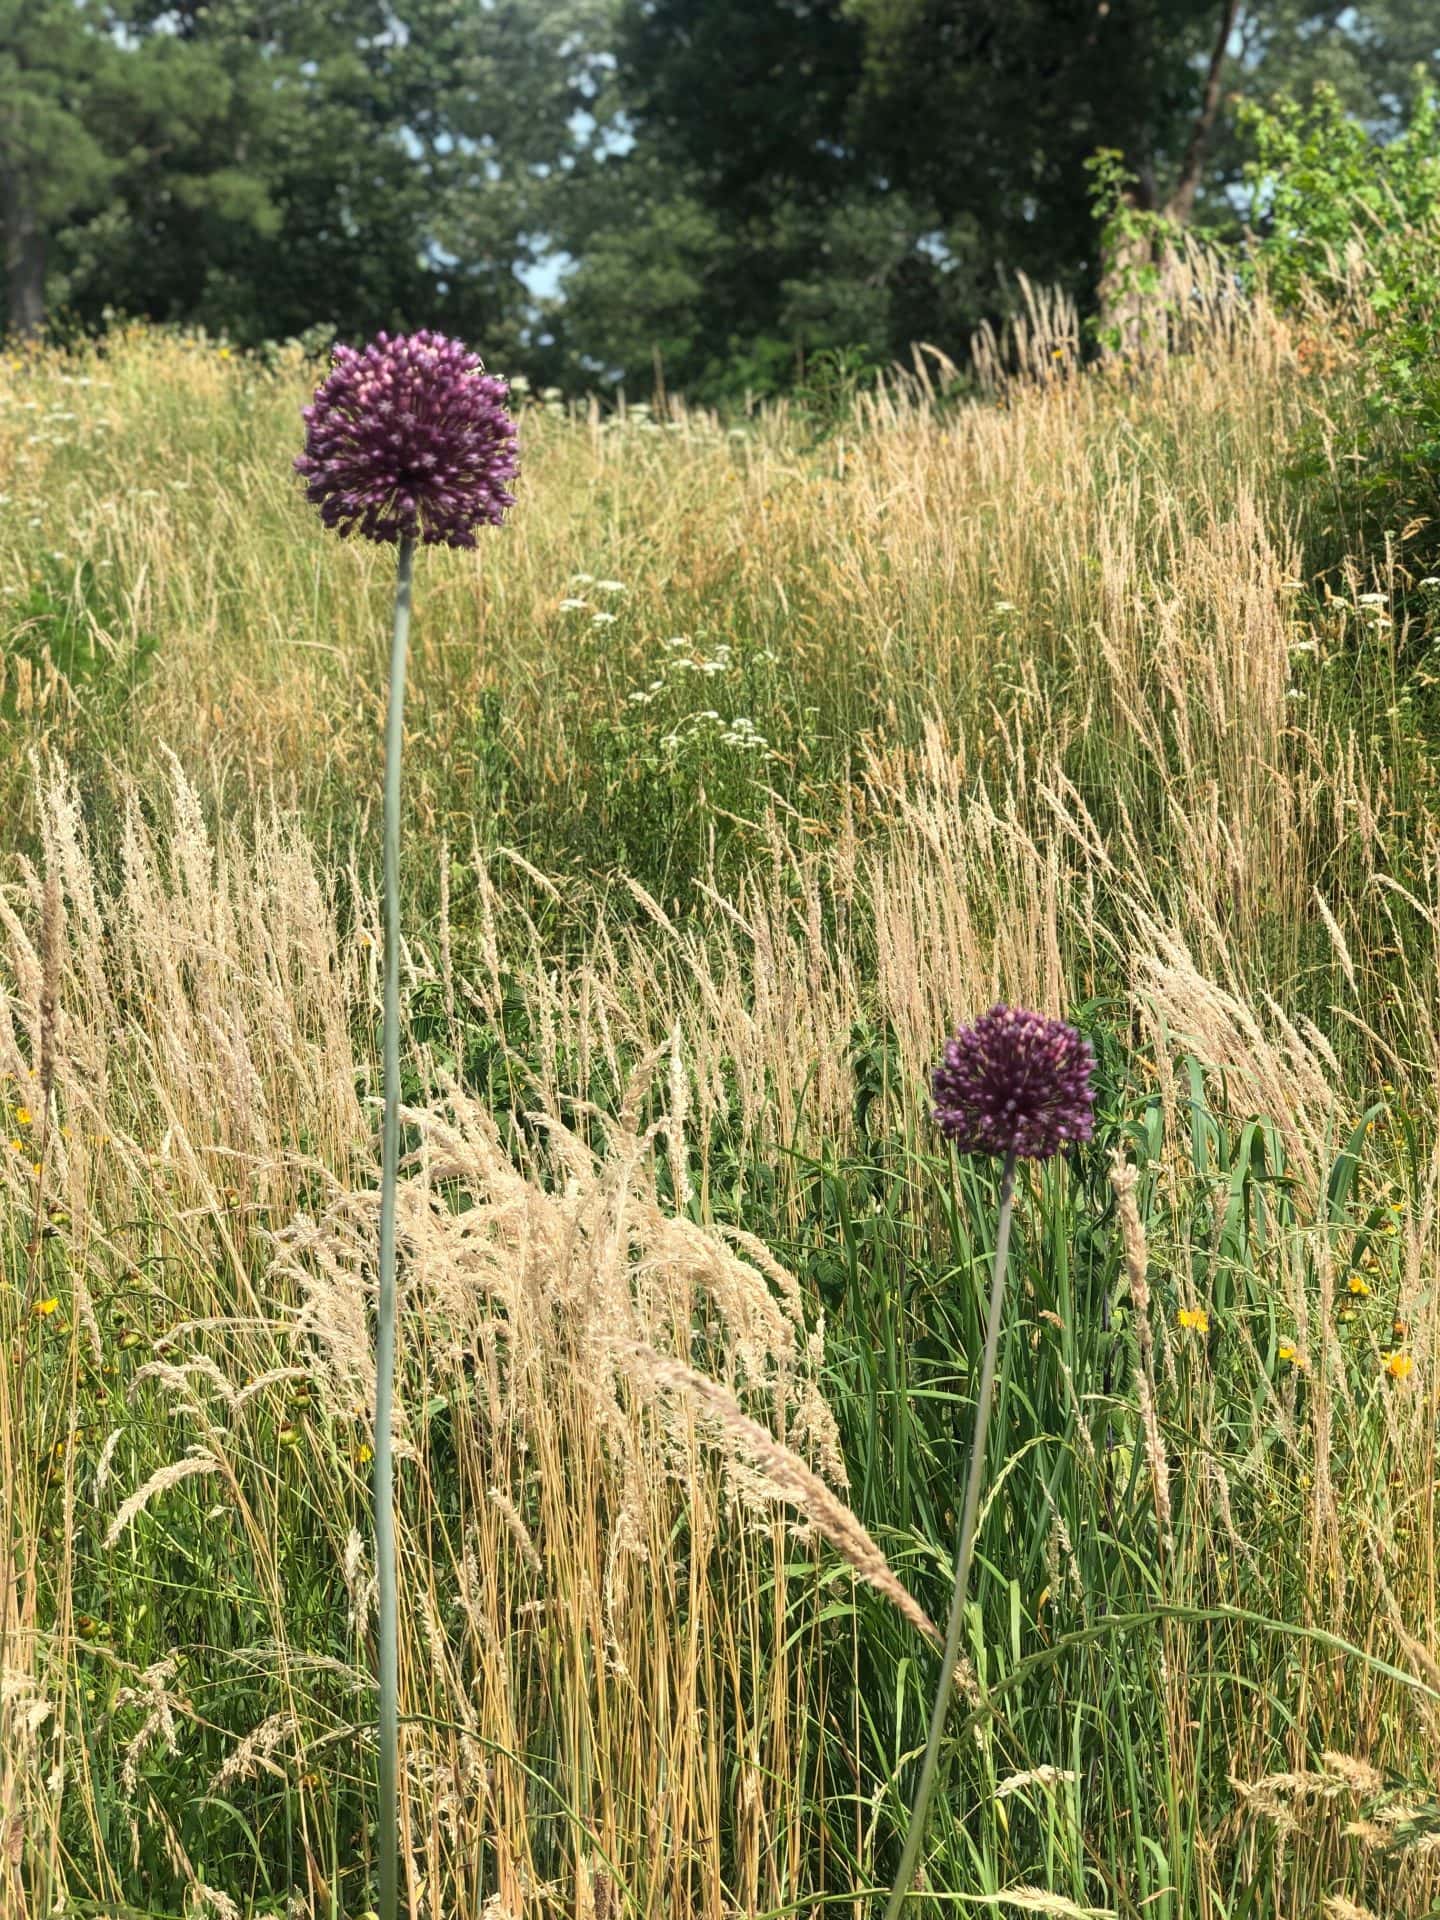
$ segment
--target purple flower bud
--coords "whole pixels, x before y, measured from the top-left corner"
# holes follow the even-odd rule
[[[1071,1142],[1092,1139],[1094,1051],[1074,1028],[1060,1021],[1000,1004],[949,1039],[932,1077],[935,1124],[964,1151],[1044,1159]]]
[[[325,525],[380,543],[412,538],[426,543],[473,548],[478,524],[499,525],[514,498],[505,485],[517,474],[516,424],[505,408],[507,382],[484,373],[479,358],[459,342],[424,330],[392,338],[382,331],[364,350],[337,346],[330,371],[301,415],[306,423],[305,451],[294,463]]]

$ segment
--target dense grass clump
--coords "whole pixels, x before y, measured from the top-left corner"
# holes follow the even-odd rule
[[[943,1036],[999,999],[1073,1021],[1097,1050],[1095,1138],[1019,1175],[1004,1335],[957,1701],[924,1855],[930,1908],[1236,1920],[1427,1914],[1440,1900],[1440,1587],[1434,1549],[1440,1366],[1440,857],[1435,756],[1440,590],[1348,484],[1370,422],[1342,349],[1254,307],[1229,311],[1141,369],[1088,371],[1032,340],[1031,372],[960,403],[921,375],[890,380],[823,436],[781,406],[747,419],[527,406],[517,508],[481,554],[433,552],[415,625],[407,773],[406,1123],[399,1225],[405,1323],[397,1395],[405,1878],[416,1915],[751,1916],[873,1907],[896,1865],[933,1687],[981,1348],[999,1166],[949,1153],[930,1125],[928,1076]],[[312,530],[289,467],[311,365],[135,330],[75,356],[11,358],[0,371],[0,807],[0,1456],[10,1527],[0,1574],[0,1912],[357,1916],[373,1901],[373,1571],[368,1524],[379,1069],[378,768],[388,565]]]

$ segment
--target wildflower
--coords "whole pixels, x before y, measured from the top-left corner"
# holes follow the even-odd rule
[[[945,1713],[961,1643],[1000,1333],[1017,1157],[1047,1158],[1067,1142],[1092,1138],[1094,1050],[1076,1029],[1060,1021],[1000,1004],[948,1040],[932,1079],[936,1105],[933,1118],[944,1135],[968,1152],[1004,1153],[988,1320],[949,1614],[931,1726],[902,1855],[886,1911],[886,1920],[896,1920],[914,1879],[935,1784]]]
[[[1413,1358],[1407,1353],[1396,1351],[1388,1354],[1383,1361],[1383,1369],[1388,1376],[1397,1380],[1406,1380],[1412,1375],[1414,1368]]]
[[[409,337],[380,333],[362,352],[341,346],[306,411],[306,448],[294,463],[325,526],[398,547],[385,745],[382,815],[384,860],[383,1103],[378,1252],[375,1493],[376,1558],[379,1582],[379,1880],[382,1910],[393,1920],[398,1868],[398,1652],[391,1426],[397,1333],[396,1226],[401,1068],[399,1001],[400,909],[399,869],[404,693],[415,543],[474,548],[479,525],[498,526],[515,498],[506,485],[517,474],[516,425],[504,406],[507,383],[484,373],[479,358],[456,341],[424,329]],[[283,1447],[299,1446],[301,1430],[286,1421],[276,1436]]]
[[[1361,1274],[1356,1273],[1351,1276],[1348,1283],[1348,1290],[1351,1295],[1358,1297],[1369,1297],[1371,1293],[1370,1285]]]
[[[949,1040],[932,1077],[937,1127],[964,1151],[1048,1158],[1066,1144],[1092,1138],[1094,1052],[1073,1026],[1001,1004]]]
[[[331,371],[316,390],[312,405],[304,410],[307,449],[294,462],[325,525],[381,543],[417,539],[423,543],[473,548],[478,524],[498,525],[514,498],[505,485],[516,475],[515,424],[505,409],[506,382],[483,372],[479,358],[457,341],[423,329],[411,336],[380,334],[361,351],[342,345],[335,349]]]
[[[584,610],[588,604],[584,599],[571,597],[563,600],[559,603],[559,610],[566,611]]]
[[[626,591],[624,583],[612,580],[599,580],[594,583],[598,591],[609,593],[622,593]]]
[[[1282,1363],[1300,1368],[1304,1367],[1304,1361],[1295,1345],[1288,1342],[1281,1342],[1278,1347],[1278,1358]]]
[[[22,1128],[33,1126],[33,1117],[30,1111],[24,1106],[18,1106],[14,1112],[14,1118],[17,1125]]]
[[[1208,1334],[1210,1327],[1207,1310],[1201,1309],[1191,1309],[1183,1308],[1179,1311],[1178,1320],[1182,1328],[1202,1334]]]
[[[50,1296],[35,1303],[32,1310],[37,1316],[46,1317],[54,1315],[58,1309],[60,1303],[58,1297]]]
[[[612,613],[603,611],[592,614],[592,624],[614,624],[619,617]]]
[[[369,1442],[361,1440],[354,1449],[354,1457],[357,1465],[363,1466],[369,1463],[373,1458],[373,1449]]]

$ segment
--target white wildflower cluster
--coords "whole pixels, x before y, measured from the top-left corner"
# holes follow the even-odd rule
[[[750,718],[741,716],[732,719],[726,732],[721,735],[721,744],[747,751],[768,753],[768,740],[758,732]]]
[[[1379,592],[1369,592],[1356,595],[1356,607],[1361,616],[1373,622],[1376,627],[1387,627],[1393,624],[1392,620],[1386,609],[1388,605],[1388,596]]]
[[[658,677],[650,681],[645,688],[632,691],[628,696],[628,703],[639,706],[647,705],[664,690],[671,675],[698,673],[710,676],[728,671],[732,663],[732,649],[727,643],[718,643],[710,653],[702,653],[696,658],[697,648],[690,635],[683,634],[670,637],[661,642],[669,657],[662,661]]]
[[[667,428],[678,430],[679,422],[659,423],[652,416],[652,407],[647,403],[626,404],[623,414],[618,411],[604,419],[602,430],[609,433],[626,432],[658,435]]]
[[[596,580],[595,576],[583,572],[572,575],[569,583],[572,587],[579,586],[593,587],[595,592],[611,595],[624,594],[627,590],[624,583],[616,580]],[[563,612],[590,611],[590,603],[585,597],[572,595],[559,602],[559,610]],[[613,625],[618,618],[616,614],[607,610],[591,611],[591,625]]]
[[[686,743],[704,735],[711,736],[722,746],[769,758],[769,743],[748,717],[741,716],[726,720],[717,710],[707,709],[686,716],[678,722],[673,730],[662,737],[661,746],[668,756],[674,757]]]

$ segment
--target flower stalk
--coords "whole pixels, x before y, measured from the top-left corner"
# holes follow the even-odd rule
[[[1006,1154],[1002,1174],[996,1245],[980,1383],[976,1403],[975,1425],[960,1522],[952,1597],[927,1743],[901,1861],[886,1909],[886,1920],[897,1920],[912,1885],[934,1791],[945,1724],[959,1657],[993,1392],[1003,1308],[1017,1158],[1014,1148]]]
[[[399,542],[387,711],[383,803],[384,974],[383,993],[383,1108],[374,1477],[375,1542],[378,1610],[378,1824],[380,1920],[395,1920],[398,1885],[398,1603],[394,1513],[392,1416],[396,1357],[396,1210],[399,1143],[400,1052],[399,1047],[399,868],[403,716],[415,540],[407,536]]]
[[[479,526],[499,526],[515,497],[508,487],[518,471],[517,429],[505,406],[507,388],[463,343],[423,329],[411,336],[380,333],[362,350],[337,345],[329,371],[304,409],[305,449],[293,463],[325,527],[398,549],[385,745],[383,812],[384,955],[382,1156],[373,1484],[378,1615],[378,1785],[379,1920],[396,1920],[399,1877],[398,1611],[392,1433],[397,1341],[396,1210],[399,1147],[399,868],[404,699],[415,545],[474,549]]]
[[[934,1124],[954,1146],[966,1153],[1003,1155],[997,1237],[973,1439],[962,1506],[949,1618],[922,1768],[899,1867],[886,1910],[886,1920],[898,1920],[915,1875],[935,1786],[946,1718],[963,1631],[1002,1320],[1017,1160],[1045,1160],[1070,1145],[1093,1138],[1095,1055],[1089,1043],[1067,1023],[1001,1003],[947,1040],[932,1079]]]

